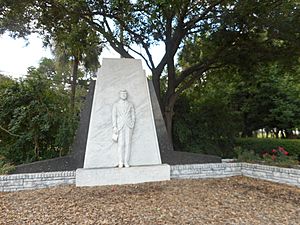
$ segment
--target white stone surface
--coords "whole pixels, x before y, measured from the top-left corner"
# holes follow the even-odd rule
[[[132,135],[134,130],[135,120],[135,112],[133,104],[127,101],[127,97],[128,95],[126,90],[122,90],[120,93],[120,100],[113,105],[112,116],[112,125],[113,129],[112,140],[117,143],[119,167],[129,167],[130,163],[129,162],[131,150],[132,140]]]
[[[92,168],[84,169],[86,168],[76,170],[76,186],[93,186],[121,184],[129,184],[149,182],[170,180],[170,166],[166,164],[162,164],[160,165],[156,165],[140,166],[125,168]]]
[[[132,139],[131,154],[129,162],[130,166],[161,164],[161,160],[160,155],[156,131],[154,122],[149,90],[144,70],[142,68],[142,64],[141,60],[131,59],[103,59],[102,66],[98,72],[92,109],[85,157],[84,168],[114,167],[118,165],[117,143],[113,143],[112,136],[113,131],[112,126],[111,116],[113,104],[119,99],[119,91],[125,89],[128,91],[128,99],[135,107],[136,120]]]

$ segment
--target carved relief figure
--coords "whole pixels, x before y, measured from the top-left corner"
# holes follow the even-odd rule
[[[135,112],[133,104],[127,100],[128,94],[126,90],[121,90],[119,94],[120,94],[120,100],[113,105],[112,114],[113,135],[112,139],[119,144],[117,148],[118,150],[119,166],[120,168],[124,166],[129,168],[129,163],[131,148],[131,143],[132,135],[135,123]]]

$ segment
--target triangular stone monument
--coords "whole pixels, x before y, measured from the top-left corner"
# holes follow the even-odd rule
[[[136,183],[152,181],[170,180],[170,166],[161,164],[161,159],[150,96],[148,83],[142,65],[141,60],[131,59],[103,59],[102,66],[98,72],[92,107],[87,143],[84,162],[84,168],[76,170],[76,186],[83,186]]]

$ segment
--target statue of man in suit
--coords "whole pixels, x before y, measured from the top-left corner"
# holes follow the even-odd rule
[[[121,168],[124,166],[129,168],[129,163],[131,147],[131,142],[133,130],[135,123],[135,112],[133,104],[127,100],[128,94],[126,90],[121,90],[119,94],[120,94],[120,100],[114,103],[112,111],[113,140],[118,143],[118,148],[117,146],[118,151],[119,165],[117,165]]]

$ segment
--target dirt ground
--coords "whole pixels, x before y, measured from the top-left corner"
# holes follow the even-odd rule
[[[4,193],[0,193],[0,224],[110,224],[231,224],[300,224],[300,188],[243,177],[233,177],[231,178],[195,180],[175,180],[134,185],[92,187],[84,188],[77,188],[72,185],[39,190]]]

